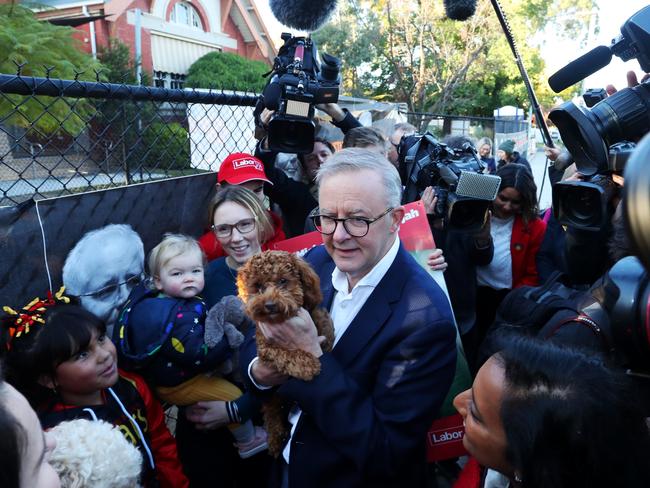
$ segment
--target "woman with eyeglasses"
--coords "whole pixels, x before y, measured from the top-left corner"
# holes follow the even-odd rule
[[[236,278],[238,269],[247,262],[250,257],[267,249],[266,245],[274,234],[273,225],[266,211],[252,192],[242,187],[236,186],[229,186],[220,190],[213,199],[210,205],[210,214],[212,218],[212,229],[226,256],[210,262],[205,271],[205,288],[202,296],[209,309],[223,297],[229,295],[237,295]]]

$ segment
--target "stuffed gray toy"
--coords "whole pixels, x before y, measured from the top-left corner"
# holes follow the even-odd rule
[[[225,338],[229,345],[234,351],[232,356],[236,359],[236,352],[245,339],[242,333],[249,324],[249,320],[244,313],[243,304],[239,298],[231,295],[232,296],[225,296],[208,311],[205,323],[204,341],[209,348],[215,347],[219,343]],[[233,372],[233,362],[230,360],[226,360],[219,369],[219,373],[226,374]]]

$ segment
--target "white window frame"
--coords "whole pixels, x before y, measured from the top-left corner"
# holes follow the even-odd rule
[[[191,3],[184,1],[175,4],[172,9],[170,17],[170,21],[188,27],[205,31],[204,27],[198,11]]]

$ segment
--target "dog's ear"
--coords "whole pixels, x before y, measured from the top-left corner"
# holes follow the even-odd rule
[[[298,271],[303,290],[303,307],[307,310],[312,310],[320,305],[322,298],[322,294],[320,288],[320,281],[318,276],[306,261],[294,254],[291,255],[294,262],[294,266]]]

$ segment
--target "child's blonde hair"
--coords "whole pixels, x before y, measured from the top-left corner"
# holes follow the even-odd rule
[[[196,252],[200,254],[204,265],[206,264],[206,258],[204,253],[196,239],[182,234],[175,234],[167,233],[159,244],[153,248],[148,257],[148,264],[149,272],[152,277],[158,277],[162,268],[172,259],[178,256],[191,252]]]

